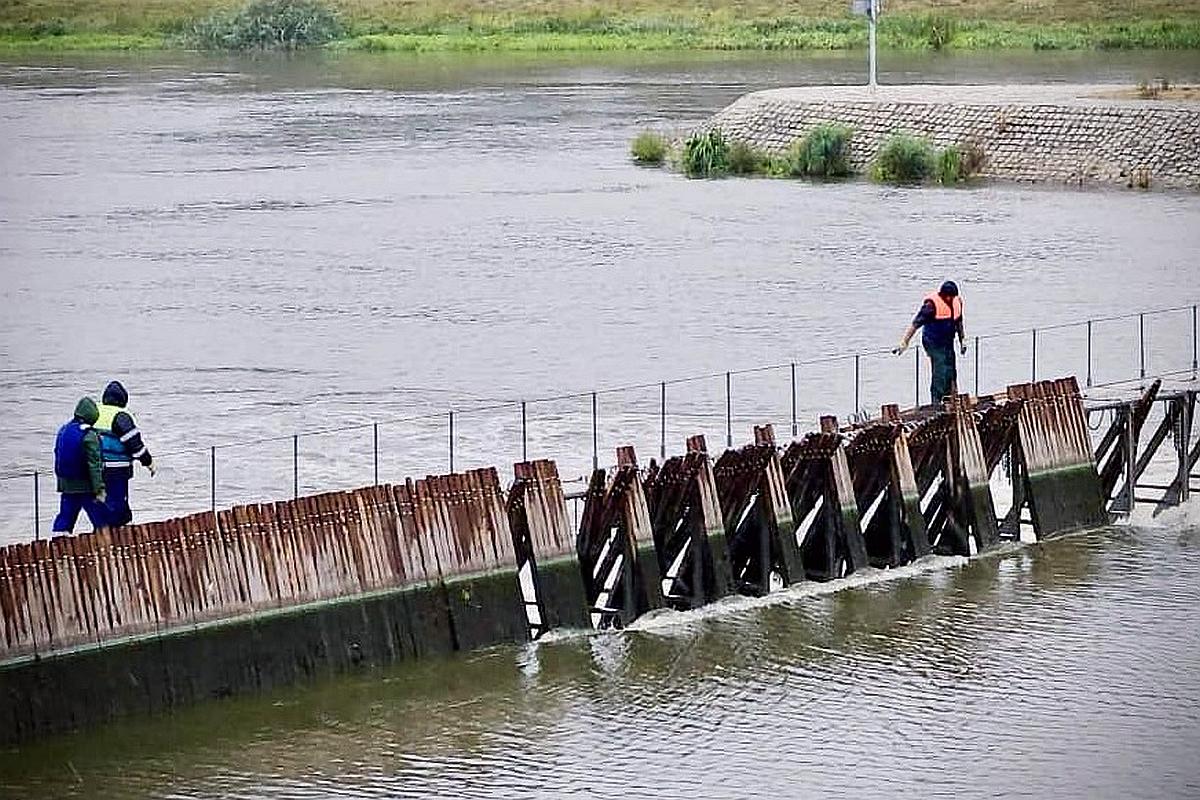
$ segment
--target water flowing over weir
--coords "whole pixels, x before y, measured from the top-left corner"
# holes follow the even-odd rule
[[[621,627],[656,608],[694,609],[735,592],[761,597],[776,587],[840,578],[869,566],[897,567],[929,554],[974,556],[1005,540],[1039,538],[1099,525],[1147,498],[1163,507],[1187,501],[1200,449],[1192,426],[1197,388],[1165,390],[1158,380],[1136,398],[1087,406],[1075,378],[1016,385],[988,396],[957,395],[939,406],[884,406],[880,417],[840,427],[835,417],[822,417],[820,429],[781,447],[770,425],[755,428],[754,442],[711,459],[703,436],[689,439],[686,454],[640,469],[632,447],[619,449],[615,470],[594,470],[577,530],[572,529],[556,464],[547,460],[520,463],[507,493],[495,468],[205,513],[171,520],[5,547],[0,553],[0,738],[6,745],[135,713],[152,712],[370,665],[528,640],[555,628]],[[1175,472],[1168,484],[1138,483],[1169,436],[1175,445]],[[1088,410],[1113,417],[1096,448],[1089,433]],[[1142,431],[1157,405],[1163,418],[1139,452]],[[1138,489],[1159,489],[1161,498],[1139,497]]]

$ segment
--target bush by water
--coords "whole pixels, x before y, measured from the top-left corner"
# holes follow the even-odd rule
[[[681,162],[682,169],[687,176],[703,178],[725,175],[729,170],[730,147],[719,129],[714,128],[705,132],[694,134],[684,144]]]
[[[882,145],[873,164],[871,172],[872,178],[880,182],[902,184],[919,183],[927,179],[933,174],[936,163],[934,149],[926,139],[905,134],[895,134]]]
[[[825,178],[845,177],[852,174],[850,163],[850,143],[853,133],[851,129],[841,125],[828,123],[817,125],[802,138],[795,141],[787,153],[786,159],[788,175]]]
[[[343,28],[335,12],[318,0],[254,0],[237,11],[219,11],[195,24],[188,38],[193,45],[203,49],[249,50],[254,49],[294,49],[325,44],[342,36]]]
[[[636,163],[646,165],[659,165],[663,163],[668,151],[668,144],[666,138],[660,134],[653,131],[646,130],[639,133],[632,142],[630,148],[631,155]]]

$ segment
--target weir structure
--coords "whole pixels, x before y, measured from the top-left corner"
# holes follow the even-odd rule
[[[1087,407],[1074,377],[1016,385],[987,396],[955,395],[940,404],[907,409],[885,404],[878,416],[844,425],[824,416],[817,430],[780,445],[770,425],[755,427],[752,442],[712,457],[703,436],[691,437],[683,454],[641,467],[631,446],[618,449],[616,467],[593,471],[577,527],[571,523],[557,466],[547,459],[517,463],[507,490],[494,467],[230,509],[156,522],[0,548],[0,742],[10,745],[135,713],[155,712],[372,665],[534,639],[555,628],[620,628],[653,609],[694,609],[736,592],[758,596],[802,581],[835,579],[865,568],[902,566],[932,552],[972,556],[1007,540],[1035,540],[1105,523],[1142,500],[1138,489],[1161,488],[1160,507],[1188,500],[1200,449],[1192,425],[1197,390],[1164,391],[1157,380],[1136,399]],[[1154,456],[1172,434],[1178,463],[1173,482],[1151,485],[1142,480]],[[1093,448],[1088,414],[1113,418]],[[1153,405],[1165,404],[1163,419],[1138,449]]]

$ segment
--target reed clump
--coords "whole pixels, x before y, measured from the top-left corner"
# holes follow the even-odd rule
[[[871,167],[871,178],[879,182],[897,184],[912,184],[921,183],[933,175],[937,162],[934,149],[927,139],[906,134],[898,133],[889,138],[881,147]]]
[[[196,23],[185,37],[189,43],[200,49],[222,50],[282,49],[290,50],[323,45],[342,37],[344,30],[336,12],[318,0],[252,0],[246,5],[234,11],[216,11]]]
[[[680,160],[682,170],[688,177],[699,178],[719,177],[729,172],[729,164],[730,146],[719,128],[714,128],[694,134],[685,141]]]
[[[667,157],[669,150],[669,143],[666,137],[656,131],[645,130],[638,133],[633,140],[630,147],[630,153],[635,163],[642,165],[655,166],[663,164]]]

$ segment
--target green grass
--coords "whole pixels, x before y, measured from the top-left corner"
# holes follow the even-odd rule
[[[636,163],[644,165],[660,165],[665,161],[669,148],[667,139],[660,134],[653,131],[642,131],[636,136],[631,144],[630,153]]]
[[[802,138],[795,141],[789,149],[785,157],[789,174],[797,177],[835,178],[851,176],[850,150],[853,133],[851,129],[842,125],[826,123],[815,126]]]
[[[661,0],[623,0],[620,4],[578,0],[322,0],[336,16],[337,26],[325,25],[323,34],[296,44],[318,44],[332,38],[327,47],[365,51],[406,52],[685,50],[846,50],[866,47],[865,21],[850,15],[843,0],[697,0],[684,6]],[[1190,0],[1140,0],[1136,5],[1085,0],[893,0],[884,13],[879,28],[880,47],[893,50],[1088,49],[1200,49],[1200,4]],[[222,27],[224,22],[236,19],[245,2],[237,0],[0,0],[0,47],[34,49],[118,49],[209,45],[262,46],[246,27]]]
[[[719,129],[714,128],[705,132],[694,134],[684,144],[680,159],[682,170],[689,178],[708,178],[721,177],[729,172],[730,146]]]
[[[913,184],[920,183],[933,176],[938,166],[938,159],[933,147],[926,139],[905,134],[894,134],[881,147],[871,167],[871,178],[879,182],[897,184]]]

